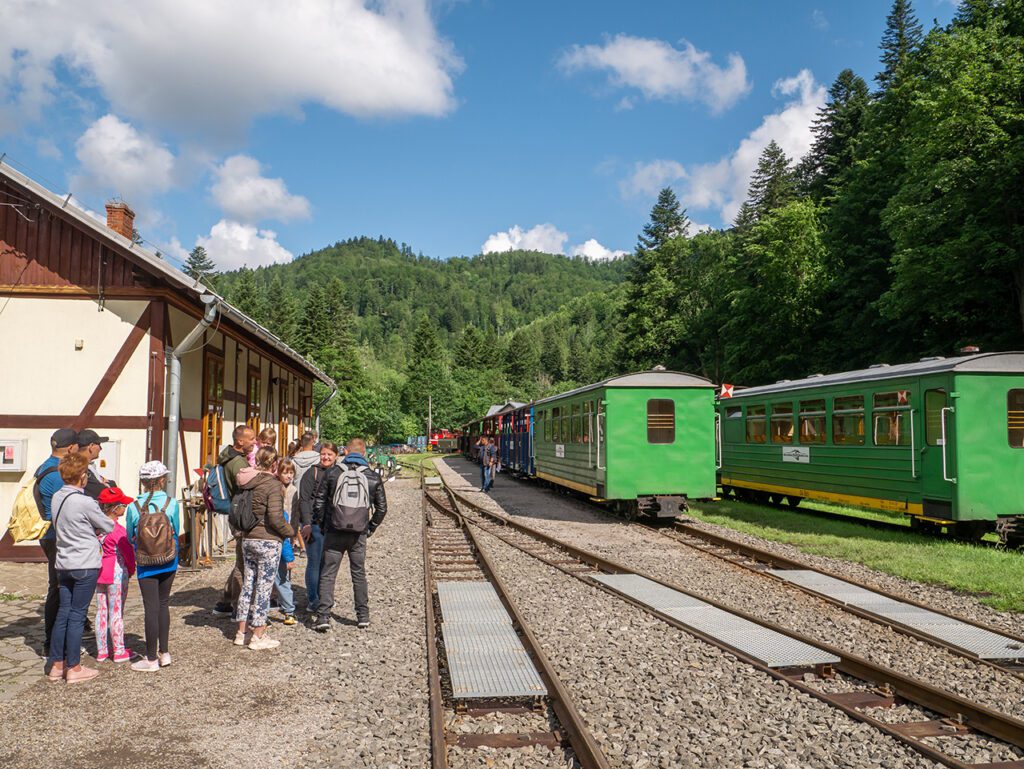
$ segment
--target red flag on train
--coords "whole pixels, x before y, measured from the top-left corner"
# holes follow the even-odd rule
[[[729,398],[733,397],[733,385],[731,384],[724,383],[721,385],[720,398]]]
[[[900,390],[897,392],[898,400],[898,405],[909,405],[910,391],[908,390]]]

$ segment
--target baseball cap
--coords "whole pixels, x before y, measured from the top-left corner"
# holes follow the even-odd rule
[[[140,480],[151,480],[160,478],[168,475],[169,471],[165,464],[158,460],[153,460],[143,464],[140,468],[139,474]]]
[[[119,488],[115,486],[102,489],[98,499],[99,504],[122,504],[126,505],[134,502],[133,498],[129,497]]]
[[[75,430],[67,428],[63,428],[55,431],[52,435],[50,441],[52,449],[66,448],[78,442],[78,434]]]
[[[105,436],[99,436],[94,430],[86,429],[79,432],[77,436],[77,442],[80,447],[84,447],[93,444],[101,444],[106,442],[110,439]]]

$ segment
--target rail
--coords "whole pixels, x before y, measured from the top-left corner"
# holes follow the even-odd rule
[[[933,760],[955,769],[977,769],[989,765],[965,763],[921,741],[920,737],[939,736],[973,731],[1002,741],[1019,748],[1024,748],[1024,722],[927,683],[764,620],[704,596],[692,593],[685,588],[565,542],[512,519],[486,510],[449,488],[451,497],[484,518],[487,526],[460,513],[468,524],[481,528],[524,553],[586,583],[636,605],[666,622],[731,653],[759,670],[841,710],[851,717],[868,724]],[[719,639],[696,630],[585,575],[579,574],[518,544],[498,531],[503,527],[514,530],[548,546],[568,554],[577,560],[608,574],[633,574],[689,596],[748,621],[831,654],[841,659],[834,669],[876,687],[860,700],[819,690],[803,682],[804,670],[795,675],[768,667]],[[900,698],[944,717],[938,720],[891,724],[873,717],[865,711],[872,706],[891,706]],[[1002,765],[1010,769],[1016,762]]]

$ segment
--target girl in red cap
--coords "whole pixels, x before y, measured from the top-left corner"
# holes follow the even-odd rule
[[[102,548],[102,564],[97,584],[96,599],[97,603],[96,620],[97,663],[110,658],[116,663],[127,662],[131,656],[124,643],[124,630],[122,609],[130,578],[135,572],[135,553],[126,531],[119,521],[126,508],[133,500],[116,487],[102,489],[98,501],[103,512],[115,522],[114,530],[100,537]],[[108,648],[108,631],[110,643]]]

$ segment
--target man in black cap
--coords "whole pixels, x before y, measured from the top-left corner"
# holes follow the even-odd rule
[[[63,428],[53,432],[50,440],[51,454],[34,473],[34,496],[42,518],[47,521],[51,520],[52,511],[51,506],[53,494],[62,488],[64,484],[57,470],[60,459],[78,450],[76,430]],[[40,546],[47,558],[48,564],[48,586],[44,611],[44,651],[49,649],[51,632],[54,626],[59,605],[59,586],[55,569],[56,543],[55,530],[51,524],[40,540]]]
[[[98,458],[102,449],[102,444],[108,441],[108,437],[98,435],[94,430],[86,429],[79,432],[77,436],[78,451],[86,455],[90,463],[87,483],[84,489],[86,495],[98,500],[100,494],[105,488],[117,486],[115,480],[109,480],[98,474],[94,468],[94,463]]]

